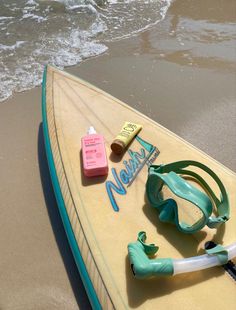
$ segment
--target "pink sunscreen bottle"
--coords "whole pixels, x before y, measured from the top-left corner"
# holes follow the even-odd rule
[[[91,126],[89,128],[86,136],[82,137],[81,141],[82,147],[83,168],[85,176],[89,177],[105,175],[108,173],[108,165],[106,153],[104,137],[103,136],[96,133],[95,129]]]

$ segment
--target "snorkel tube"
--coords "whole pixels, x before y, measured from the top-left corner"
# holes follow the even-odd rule
[[[228,246],[222,247],[224,246],[217,245],[211,249],[205,251],[208,253],[203,255],[182,259],[160,258],[154,259],[148,257],[154,255],[158,251],[158,247],[153,244],[148,245],[145,243],[146,237],[146,233],[141,231],[138,235],[138,239],[136,242],[128,244],[128,252],[132,270],[135,277],[141,279],[147,278],[155,276],[169,276],[184,273],[197,271],[205,269],[212,267],[226,264],[230,260],[236,257],[236,242]]]

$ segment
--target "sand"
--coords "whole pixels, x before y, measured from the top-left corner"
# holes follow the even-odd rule
[[[221,14],[216,14],[217,10],[206,12],[201,9],[202,0],[193,10],[193,1],[183,1],[187,6],[177,0],[170,9],[164,22],[133,38],[110,43],[108,53],[86,61],[78,66],[66,70],[94,84],[141,111],[201,149],[236,172],[236,108],[236,56],[230,47],[212,43],[213,37],[191,43],[185,24],[192,19],[197,36],[201,28],[193,22],[214,19],[219,25],[233,21],[233,1],[225,8],[221,1],[217,1],[222,7]],[[90,309],[89,303],[71,254],[59,215],[54,197],[45,154],[42,129],[41,102],[41,90],[39,87],[29,91],[17,94],[0,105],[0,139],[1,143],[0,158],[0,198],[1,204],[0,237],[1,250],[0,261],[0,309]],[[214,7],[214,2],[206,1]],[[176,34],[181,31],[181,36]]]

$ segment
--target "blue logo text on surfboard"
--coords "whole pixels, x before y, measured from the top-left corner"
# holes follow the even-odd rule
[[[136,140],[138,141],[141,146],[139,150],[135,152],[130,149],[127,152],[129,156],[129,160],[124,160],[123,163],[124,169],[118,171],[114,168],[111,169],[112,175],[114,180],[110,182],[110,180],[106,182],[106,189],[112,206],[115,212],[119,212],[119,207],[115,198],[115,194],[124,195],[127,193],[127,189],[133,182],[139,173],[145,165],[149,166],[153,163],[159,154],[159,150],[156,147],[140,138],[139,136],[136,136]]]

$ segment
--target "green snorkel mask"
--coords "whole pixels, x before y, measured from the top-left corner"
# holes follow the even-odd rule
[[[163,222],[174,223],[180,231],[186,233],[194,233],[202,229],[206,225],[210,228],[216,228],[229,219],[229,206],[228,197],[224,186],[218,176],[208,167],[196,161],[180,161],[164,165],[154,166],[150,166],[149,170],[148,179],[146,185],[146,192],[150,205],[159,211],[159,219]],[[178,204],[174,198],[163,199],[162,190],[164,185],[167,186],[171,193],[184,200],[187,208],[195,207],[195,219],[197,216],[197,220],[191,219],[192,222],[180,220],[178,209]],[[197,167],[203,170],[213,178],[220,189],[221,195],[220,199],[218,199],[212,189],[200,175],[193,171],[186,169],[189,166]],[[202,187],[206,192],[206,193],[200,190],[182,177],[190,177]],[[214,204],[218,215],[217,217],[213,216]],[[188,210],[187,214],[191,214],[192,212]]]

